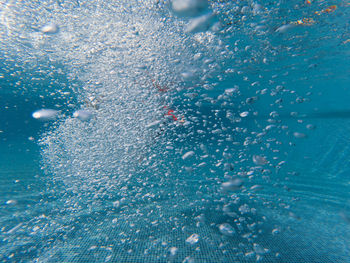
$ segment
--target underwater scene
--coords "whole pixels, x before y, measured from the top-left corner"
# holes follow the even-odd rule
[[[231,262],[348,263],[350,257],[350,0],[47,0],[0,0],[0,262],[107,262],[136,263],[140,262],[201,263]]]

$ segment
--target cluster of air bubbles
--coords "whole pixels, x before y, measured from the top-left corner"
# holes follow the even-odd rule
[[[84,5],[73,7],[71,16],[59,11],[54,19],[37,15],[31,21],[36,21],[32,28],[37,28],[26,35],[30,48],[28,57],[34,60],[44,54],[51,61],[65,62],[70,79],[78,79],[82,85],[73,90],[79,102],[60,108],[42,108],[32,113],[32,118],[52,124],[41,140],[44,168],[54,181],[63,183],[64,213],[73,213],[76,218],[96,211],[106,214],[106,223],[114,232],[120,226],[127,225],[131,233],[120,231],[120,244],[127,242],[148,246],[143,252],[146,256],[148,249],[163,248],[167,256],[176,258],[185,243],[187,250],[200,251],[198,246],[207,241],[213,246],[207,231],[212,231],[226,241],[240,240],[236,250],[246,251],[243,257],[260,259],[269,251],[257,243],[266,216],[259,205],[290,208],[279,199],[274,203],[269,201],[275,199],[270,190],[280,185],[271,183],[285,172],[287,153],[296,142],[303,143],[316,125],[306,122],[296,108],[307,101],[309,95],[303,95],[288,82],[289,68],[271,74],[272,62],[285,46],[270,43],[268,32],[283,38],[296,24],[272,22],[268,15],[274,8],[266,8],[256,2],[240,1],[171,0],[171,9],[178,17],[160,15],[156,5],[150,5],[146,8],[138,1],[118,1],[119,5],[90,3],[92,12],[82,10]],[[146,242],[128,239],[124,236],[142,233],[142,226],[152,230]],[[181,232],[181,237],[164,238],[159,230],[161,226],[167,230],[162,234],[169,234],[169,229]],[[275,237],[283,230],[277,226],[266,231]],[[16,201],[8,199],[6,206],[16,205]],[[8,231],[16,231],[20,226]],[[186,255],[185,260],[193,260]],[[202,212],[212,216],[205,217]]]

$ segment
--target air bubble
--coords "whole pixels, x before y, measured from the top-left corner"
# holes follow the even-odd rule
[[[208,6],[208,4],[207,0],[172,0],[172,8],[174,12],[180,15],[189,16],[196,16],[203,12]]]
[[[185,32],[192,33],[194,33],[206,31],[210,29],[215,20],[215,16],[211,13],[209,13],[193,19],[192,19],[185,29]]]
[[[82,121],[87,121],[91,119],[92,115],[92,113],[86,110],[78,110],[73,113],[73,117],[80,119]]]
[[[253,162],[257,165],[264,165],[268,163],[268,162],[265,157],[258,155],[253,155],[252,160],[253,158]]]
[[[294,137],[299,139],[302,138],[307,138],[307,135],[303,133],[298,132],[294,132],[293,135]]]
[[[221,232],[223,235],[228,236],[234,236],[236,233],[235,229],[229,224],[228,223],[224,223],[219,226],[220,233]]]
[[[243,181],[240,179],[237,178],[230,181],[226,182],[225,182],[221,184],[222,189],[226,191],[235,191],[239,189],[243,185]]]
[[[146,128],[153,128],[158,126],[161,122],[161,120],[157,120],[155,121],[150,123],[146,125]]]
[[[254,191],[258,191],[262,190],[263,187],[260,185],[255,185],[251,187],[250,186],[250,190]]]
[[[50,23],[46,25],[41,28],[40,31],[45,34],[54,34],[58,32],[59,28],[55,23]]]
[[[171,256],[175,256],[178,250],[178,248],[176,247],[171,247],[169,250]]]
[[[188,159],[194,156],[195,154],[195,152],[194,151],[190,151],[186,153],[182,156],[183,161],[184,160]]]
[[[296,26],[292,25],[293,24],[285,24],[287,25],[283,25],[276,29],[275,32],[281,33],[285,33]]]
[[[247,111],[243,112],[242,112],[239,114],[241,118],[242,117],[243,119],[243,117],[247,117],[249,114],[249,112]]]
[[[279,234],[280,232],[281,231],[277,228],[276,228],[272,230],[272,234],[275,235]]]
[[[32,115],[33,118],[44,121],[50,120],[54,120],[57,116],[58,115],[58,111],[57,110],[49,109],[41,109],[39,110],[34,112]]]
[[[6,204],[9,205],[16,205],[17,203],[17,201],[15,200],[10,200],[6,201]]]
[[[199,235],[194,233],[195,234],[193,234],[189,237],[186,239],[186,243],[191,244],[189,245],[193,245],[196,244],[199,240]]]
[[[316,126],[312,124],[307,124],[306,127],[307,129],[312,130],[316,129]]]

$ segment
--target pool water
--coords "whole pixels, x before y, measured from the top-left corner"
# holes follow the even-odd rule
[[[350,262],[350,165],[348,161],[350,140],[349,75],[350,36],[349,29],[350,5],[345,1],[207,1],[203,0],[143,1],[126,0],[108,1],[9,1],[0,2],[0,262],[318,262]]]

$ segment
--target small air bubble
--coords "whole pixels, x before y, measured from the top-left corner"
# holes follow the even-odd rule
[[[253,155],[252,160],[253,158],[253,162],[257,165],[264,165],[268,163],[268,162],[265,157],[257,155]]]
[[[241,118],[242,117],[243,119],[243,117],[247,117],[249,114],[249,112],[247,111],[243,112],[242,112],[239,114]]]
[[[190,151],[186,153],[182,156],[183,161],[184,160],[188,159],[194,156],[195,154],[195,152],[194,151]]]
[[[223,190],[228,191],[233,191],[237,190],[243,185],[243,181],[241,179],[237,178],[236,179],[226,182],[222,183],[221,185]]]
[[[279,234],[280,232],[281,231],[277,228],[276,228],[272,230],[272,234],[275,235]]]
[[[57,25],[53,23],[50,23],[46,25],[41,28],[41,32],[45,34],[53,34],[57,33],[59,29]]]
[[[199,235],[194,233],[195,234],[193,234],[189,237],[186,239],[186,243],[191,244],[189,245],[193,245],[196,244],[199,240]]]
[[[15,200],[10,200],[6,201],[6,204],[9,205],[16,205],[17,203],[17,201]]]
[[[285,33],[294,27],[296,25],[288,24],[287,25],[283,25],[276,29],[275,32],[281,33]]]
[[[223,235],[228,236],[234,236],[236,233],[235,229],[229,224],[228,223],[224,223],[219,226],[220,233],[221,232]]]
[[[175,256],[178,250],[178,248],[176,247],[171,247],[169,251],[170,251],[170,255],[173,256]]]
[[[310,130],[314,130],[316,127],[316,126],[312,124],[308,124],[307,123],[306,128]]]
[[[295,138],[307,138],[307,135],[303,133],[298,132],[294,132],[293,135]]]

